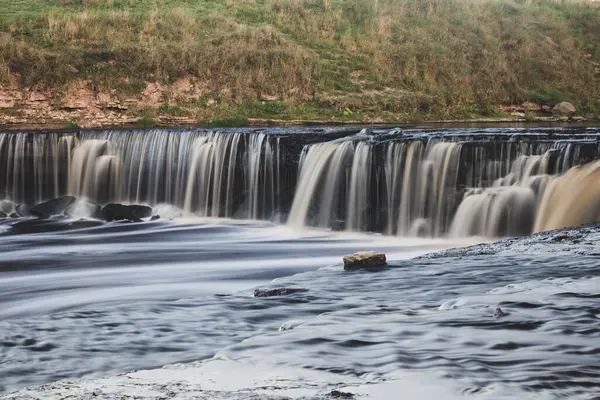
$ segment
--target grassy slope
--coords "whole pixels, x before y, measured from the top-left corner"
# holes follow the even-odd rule
[[[563,100],[573,101],[583,113],[600,111],[600,10],[598,2],[557,0],[0,0],[0,82],[18,81],[23,86],[48,86],[59,96],[72,81],[84,78],[103,90],[115,89],[122,97],[141,92],[148,81],[171,82],[183,77],[192,77],[204,83],[206,91],[197,99],[184,102],[174,96],[161,111],[191,114],[200,119],[237,116],[252,117],[368,119],[377,116],[386,120],[450,118],[497,114],[499,104],[519,104],[527,100],[551,104]],[[281,101],[258,101],[269,96],[277,96]],[[218,106],[206,104],[209,98],[216,99]]]

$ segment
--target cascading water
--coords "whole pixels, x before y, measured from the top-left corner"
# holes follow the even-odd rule
[[[0,134],[0,159],[6,171],[0,184],[4,191],[4,197],[14,201],[32,203],[67,194],[101,203],[113,202],[158,204],[167,203],[202,216],[231,217],[236,213],[240,218],[257,219],[269,219],[275,211],[275,179],[277,166],[270,138],[265,135],[250,135],[238,132],[202,131],[174,132],[159,131],[145,132],[132,131],[124,132],[108,131],[104,132],[83,132],[79,134],[24,134],[12,133]]]
[[[497,137],[490,137],[485,140],[461,136],[419,135],[410,136],[402,135],[378,141],[361,133],[354,137],[306,146],[303,151],[300,164],[300,176],[289,220],[290,225],[352,230],[369,230],[380,214],[385,215],[384,222],[373,229],[402,236],[464,236],[479,235],[492,237],[528,234],[532,232],[535,216],[548,185],[554,176],[581,162],[581,148],[597,152],[597,142],[530,140],[510,140],[496,141]],[[374,182],[380,187],[373,190]]]
[[[600,133],[597,129],[579,130],[407,130],[268,130],[118,131],[62,133],[0,133],[0,190],[6,199],[31,204],[67,194],[104,204],[109,202],[167,204],[201,216],[252,219],[274,219],[298,227],[308,226],[355,231],[373,231],[402,236],[495,236],[520,235],[600,218],[594,207],[600,195],[586,187],[597,174],[592,166],[570,169],[580,164],[597,159]],[[560,202],[565,191],[580,194],[578,199]]]
[[[551,177],[548,170],[550,157],[553,153],[549,150],[542,155],[520,156],[513,161],[511,170],[507,175],[494,180],[491,189],[473,188],[467,190],[458,209],[450,230],[451,236],[465,236],[480,235],[489,237],[523,235],[531,232],[532,227],[538,205],[545,191],[546,186]]]
[[[582,166],[571,168],[563,175],[552,180],[544,192],[534,226],[534,232],[538,232],[578,225],[588,222],[600,220],[600,162],[596,161]]]

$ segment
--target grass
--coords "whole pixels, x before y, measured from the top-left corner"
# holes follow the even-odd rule
[[[384,117],[393,120],[493,116],[500,104],[519,104],[528,100],[547,105],[566,100],[573,102],[582,113],[600,110],[600,2],[577,0],[159,0],[0,0],[0,83],[32,87],[50,87],[58,97],[69,85],[82,80],[100,91],[113,91],[122,99],[139,95],[151,81],[171,88],[184,78],[199,82],[202,90],[196,97],[171,95],[169,101],[155,107],[154,115],[190,116],[202,121],[252,118],[371,119]]]
[[[140,118],[136,121],[136,127],[143,129],[148,129],[155,128],[157,125],[156,121],[153,117],[145,116]]]
[[[66,129],[79,129],[80,127],[77,122],[78,121],[72,120],[71,120],[67,122],[64,127]]]

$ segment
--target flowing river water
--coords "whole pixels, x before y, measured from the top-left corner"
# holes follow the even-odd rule
[[[0,134],[0,190],[14,203],[30,204],[67,194],[104,204],[111,201],[149,204],[161,218],[134,223],[113,222],[74,226],[74,218],[42,220],[20,217],[0,220],[0,394],[57,381],[84,377],[84,381],[18,392],[6,398],[244,398],[333,398],[334,389],[375,398],[396,398],[402,392],[409,398],[593,398],[600,394],[600,331],[599,230],[593,225],[561,236],[553,231],[452,252],[446,249],[594,221],[600,216],[600,194],[597,189],[598,129],[516,129],[402,130],[296,129],[212,131],[127,131]],[[386,252],[390,267],[368,271],[343,271],[341,257],[360,249]],[[309,291],[281,297],[254,298],[256,287],[301,287]],[[147,370],[175,362],[177,366],[98,380],[133,370]],[[508,314],[494,318],[495,308],[500,307]]]

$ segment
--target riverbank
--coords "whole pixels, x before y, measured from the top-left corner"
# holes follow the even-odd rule
[[[141,117],[120,112],[97,110],[91,115],[71,110],[48,111],[40,113],[35,110],[22,109],[17,112],[0,114],[0,131],[13,131],[17,130],[40,131],[74,129],[121,129],[140,128],[144,129],[159,128],[208,128],[302,126],[347,126],[351,125],[368,126],[398,126],[431,124],[441,126],[496,126],[506,124],[522,126],[554,126],[562,124],[566,126],[597,126],[600,122],[600,115],[565,117],[530,115],[526,117],[509,115],[502,117],[482,117],[447,119],[391,119],[387,120],[380,118],[358,119],[293,119],[238,117],[219,118],[199,121],[192,117],[157,114],[150,116]]]
[[[211,126],[236,126],[253,124],[252,120],[334,123],[398,123],[445,120],[530,120],[547,116],[549,108],[564,100],[576,105],[576,116],[587,117],[600,114],[600,50],[597,40],[600,29],[598,2],[582,1],[559,2],[550,0],[519,2],[508,0],[415,1],[403,0],[356,1],[300,0],[267,1],[241,0],[193,2],[181,0],[118,2],[112,0],[52,1],[35,0],[6,4],[0,19],[0,125],[39,123],[88,128],[136,124],[143,127],[188,125]],[[534,109],[514,110],[525,104],[534,105]]]

